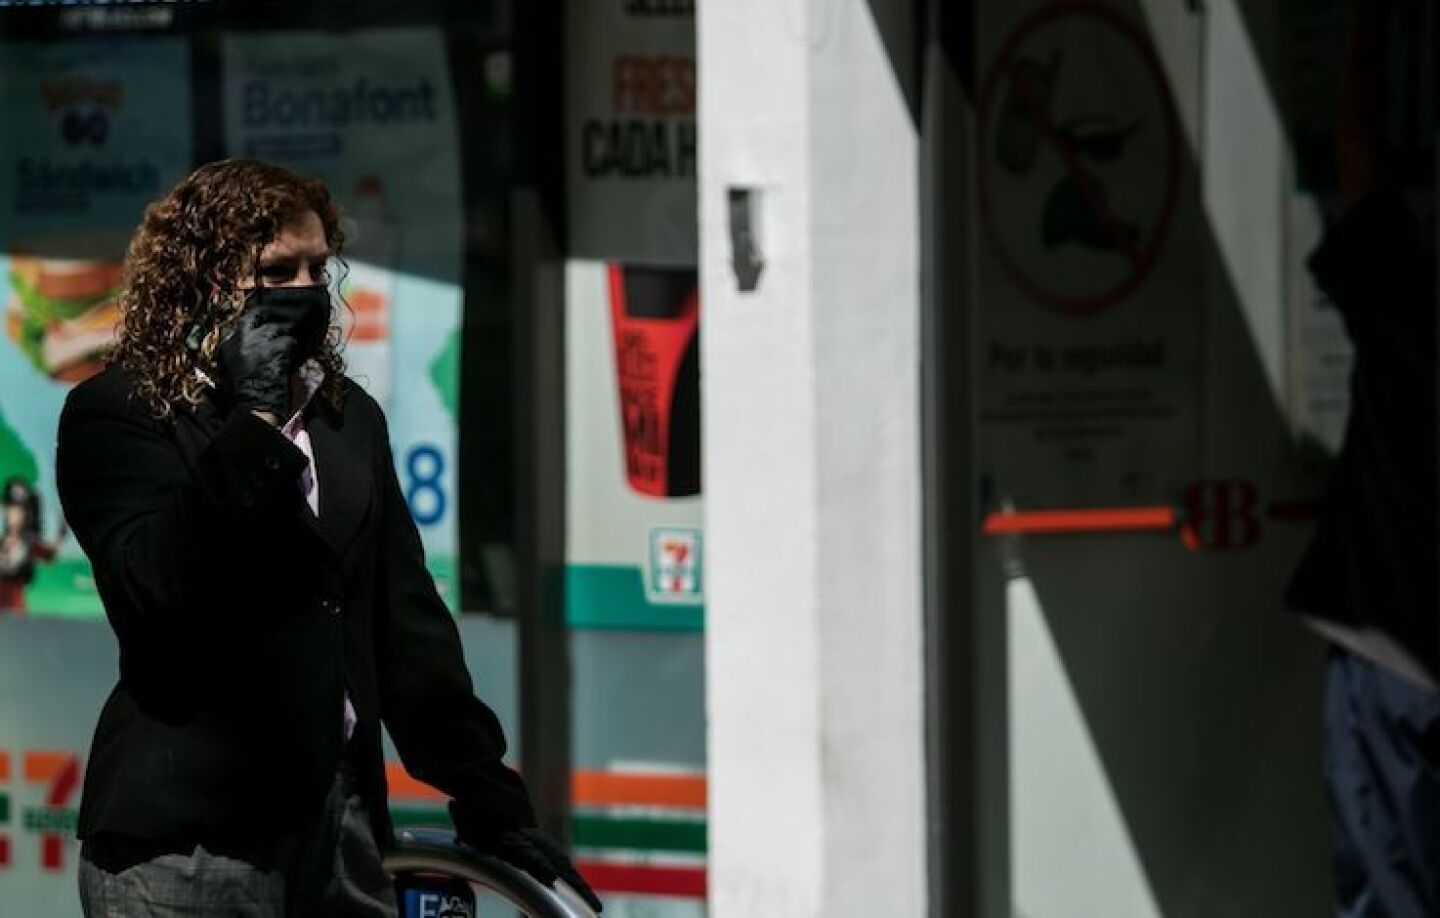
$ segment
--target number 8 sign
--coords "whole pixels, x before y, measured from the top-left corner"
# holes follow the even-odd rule
[[[443,454],[438,447],[431,444],[424,444],[413,447],[408,453],[405,461],[408,484],[406,491],[406,501],[417,524],[423,526],[434,526],[444,518],[447,507],[447,501],[443,486],[443,478],[446,468]]]

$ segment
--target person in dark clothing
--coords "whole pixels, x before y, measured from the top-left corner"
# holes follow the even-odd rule
[[[1440,916],[1440,639],[1440,546],[1437,542],[1437,420],[1435,251],[1413,208],[1386,168],[1376,126],[1383,110],[1381,93],[1388,3],[1352,2],[1336,156],[1345,206],[1308,262],[1318,285],[1340,312],[1355,350],[1348,427],[1332,474],[1321,521],[1289,587],[1287,598],[1331,644],[1324,701],[1325,778],[1332,825],[1338,915]]]
[[[385,420],[375,401],[343,375],[325,270],[342,245],[338,215],[324,186],[258,161],[229,160],[200,167],[148,210],[129,247],[119,343],[111,366],[70,392],[58,428],[57,480],[64,510],[86,554],[120,648],[120,678],[99,717],[82,795],[80,892],[85,915],[396,915],[395,896],[379,854],[392,841],[381,747],[383,722],[411,773],[448,794],[459,837],[524,869],[548,885],[559,877],[600,907],[559,846],[538,831],[523,781],[503,763],[506,742],[493,712],[474,696],[455,625],[426,570],[421,543],[395,475]]]

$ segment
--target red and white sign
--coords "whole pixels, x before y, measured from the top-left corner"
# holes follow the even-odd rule
[[[569,234],[568,251],[572,257],[671,266],[694,266],[697,258],[697,194],[698,136],[696,120],[697,84],[693,3],[577,3],[567,12],[566,163]]]
[[[1087,315],[1110,307],[1134,292],[1154,268],[1174,216],[1180,176],[1180,139],[1165,73],[1146,35],[1125,14],[1097,2],[1064,2],[1042,8],[1021,21],[1000,46],[985,77],[980,102],[979,198],[985,235],[1012,281],[1036,302],[1066,314]]]
[[[1206,256],[1203,219],[1167,73],[1180,64],[1160,61],[1146,26],[1126,5],[1098,0],[1022,1],[977,7],[977,49],[982,77],[975,133],[975,208],[971,217],[976,337],[971,359],[978,368],[983,483],[992,505],[1018,508],[1133,507],[1173,502],[1199,472],[1200,356]]]
[[[695,599],[701,596],[701,538],[698,530],[662,529],[653,531],[651,536],[652,554],[652,590],[659,599]]]

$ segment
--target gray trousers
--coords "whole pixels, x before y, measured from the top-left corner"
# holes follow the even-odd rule
[[[315,823],[273,842],[213,850],[199,844],[180,847],[112,837],[88,839],[82,846],[79,868],[80,897],[86,918],[279,918],[283,916],[334,916],[340,918],[396,918],[397,909],[392,877],[384,871],[379,851],[352,774],[343,766]]]

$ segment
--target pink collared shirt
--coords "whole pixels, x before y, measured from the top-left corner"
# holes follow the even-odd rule
[[[317,379],[312,376],[302,380],[304,390],[299,406],[281,427],[280,432],[303,453],[307,461],[306,467],[301,476],[300,485],[312,513],[318,518],[319,514],[319,487],[314,454],[311,439],[305,424],[304,413],[324,378]]]
[[[305,424],[304,414],[324,380],[324,373],[314,363],[308,363],[296,374],[301,388],[295,393],[298,404],[290,417],[280,428],[280,432],[305,455],[307,465],[300,478],[301,489],[312,512],[318,519],[320,511],[320,498],[315,456],[310,436]],[[343,722],[344,736],[347,741],[352,736],[358,719],[347,690],[344,699]]]

